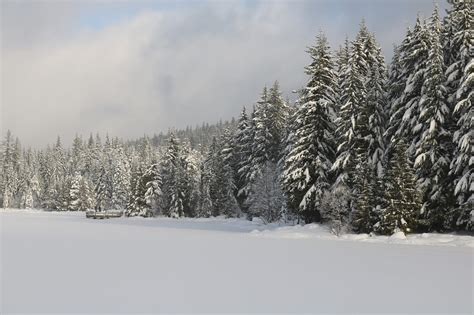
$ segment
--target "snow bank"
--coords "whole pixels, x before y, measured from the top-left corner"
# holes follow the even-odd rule
[[[327,240],[350,241],[358,241],[372,243],[397,244],[414,245],[449,246],[467,247],[474,248],[474,237],[465,235],[431,233],[415,234],[409,234],[405,236],[402,232],[396,233],[390,237],[386,236],[363,234],[343,234],[339,237],[331,233],[328,226],[317,224],[310,224],[306,225],[302,225],[279,227],[273,229],[255,230],[252,233],[253,236],[270,238],[288,239],[303,238],[307,238]]]

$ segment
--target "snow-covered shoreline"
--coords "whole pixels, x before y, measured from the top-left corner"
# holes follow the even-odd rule
[[[288,224],[276,223],[264,224],[257,220],[252,222],[242,218],[225,218],[225,216],[205,218],[184,218],[176,219],[158,216],[160,217],[147,218],[137,217],[114,219],[107,224],[118,224],[142,226],[150,226],[183,229],[249,233],[254,237],[258,237],[278,239],[313,239],[343,241],[349,241],[369,243],[380,243],[404,245],[449,246],[474,248],[474,236],[466,235],[461,235],[454,233],[430,233],[410,234],[406,235],[400,234],[395,234],[390,236],[348,233],[344,233],[339,236],[334,235],[330,230],[328,226],[316,223],[303,225],[287,223]],[[85,219],[85,213],[74,211],[47,211],[39,209],[0,209],[0,214],[9,213],[35,214],[67,216],[77,217]]]

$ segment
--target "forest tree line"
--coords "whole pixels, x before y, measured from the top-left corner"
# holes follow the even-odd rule
[[[437,7],[428,19],[418,17],[413,27],[407,29],[404,40],[395,47],[393,59],[388,67],[375,37],[362,21],[356,38],[346,41],[336,52],[332,51],[324,34],[318,34],[314,45],[307,49],[311,62],[305,69],[308,80],[295,105],[283,100],[278,82],[263,90],[258,101],[250,109],[243,108],[239,117],[229,122],[171,131],[151,138],[145,136],[135,141],[91,135],[87,140],[77,135],[70,148],[65,148],[59,137],[55,144],[41,150],[26,149],[8,132],[2,144],[0,187],[0,201],[4,208],[40,208],[53,210],[124,209],[127,215],[184,217],[235,216],[260,217],[265,221],[294,220],[308,222],[328,222],[336,233],[346,228],[361,233],[391,234],[396,231],[467,231],[473,229],[474,185],[474,110],[472,106],[474,85],[473,11],[467,2],[455,2],[441,21]]]

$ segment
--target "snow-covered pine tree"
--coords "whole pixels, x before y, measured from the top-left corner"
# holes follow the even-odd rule
[[[249,163],[252,150],[253,134],[250,120],[246,112],[246,108],[244,107],[241,112],[240,116],[238,120],[238,125],[234,136],[236,168],[236,180],[235,184],[237,193],[236,198],[242,211],[246,212],[246,199],[248,195],[248,190],[249,186],[247,181],[249,177],[248,171],[250,167]]]
[[[444,24],[445,54],[445,60],[447,67],[446,73],[448,92],[448,102],[453,110],[455,125],[453,135],[453,139],[455,146],[450,168],[450,173],[453,177],[455,187],[454,192],[456,200],[456,204],[448,216],[448,224],[455,229],[469,230],[474,228],[474,216],[472,212],[474,205],[474,165],[472,161],[474,154],[474,109],[473,105],[474,93],[474,63],[473,59],[474,35],[473,27],[474,23],[473,6],[466,1],[453,2],[453,7],[449,12]]]
[[[113,194],[113,187],[111,175],[107,166],[108,165],[101,164],[100,174],[97,183],[94,189],[94,198],[96,202],[95,209],[100,211],[105,210],[111,209],[111,202]]]
[[[175,180],[175,182],[172,187],[176,189],[171,190],[169,207],[168,208],[168,215],[173,218],[177,218],[185,216],[184,215],[184,205],[183,203],[184,199],[184,195],[183,191],[178,188],[177,180]]]
[[[151,146],[150,140],[148,136],[144,136],[144,137],[140,139],[139,144],[139,148],[138,148],[140,159],[141,162],[144,167],[148,167],[152,164],[153,158],[153,150]]]
[[[58,179],[59,180],[63,178],[67,175],[67,167],[66,154],[62,144],[61,138],[58,136],[54,147],[53,150],[54,161],[56,169],[56,175]]]
[[[199,198],[199,165],[202,158],[199,152],[191,149],[189,143],[185,143],[182,147],[183,167],[184,172],[182,181],[184,192],[184,215],[188,217],[195,217]]]
[[[41,194],[38,178],[36,174],[27,173],[32,176],[26,180],[23,186],[21,193],[21,197],[20,208],[29,209],[35,208],[39,204],[40,192]]]
[[[162,212],[166,215],[175,218],[183,217],[185,212],[185,186],[183,182],[185,174],[185,161],[182,155],[180,141],[171,133],[161,164],[161,168],[160,172],[162,177],[162,203]]]
[[[356,159],[354,175],[354,183],[351,195],[352,199],[351,225],[354,230],[359,233],[370,233],[375,231],[376,223],[379,221],[381,209],[381,200],[382,194],[379,188],[382,185],[381,180],[378,176],[376,171],[363,154],[359,154]]]
[[[339,115],[340,109],[343,104],[342,94],[343,96],[343,89],[344,83],[348,74],[349,67],[350,51],[350,45],[349,40],[346,36],[344,43],[344,45],[340,47],[336,54],[336,62],[335,71],[337,79],[337,84],[335,89],[336,95],[336,100],[335,109],[336,115]]]
[[[126,216],[137,216],[143,214],[146,216],[150,214],[149,207],[146,201],[145,196],[147,190],[146,183],[144,176],[146,170],[144,164],[138,163],[134,168],[131,174],[130,186],[131,188],[131,194],[130,194],[125,213]]]
[[[220,154],[223,165],[221,176],[223,176],[221,189],[223,190],[222,196],[224,206],[222,210],[227,217],[233,217],[240,216],[241,211],[236,198],[236,176],[237,165],[236,154],[236,148],[232,131],[230,129],[226,128],[220,138],[221,148]],[[279,93],[278,88],[275,93]]]
[[[16,137],[13,145],[12,154],[12,160],[14,171],[17,175],[17,177],[21,177],[22,169],[24,165],[22,164],[23,160],[23,153],[20,141],[18,137]],[[18,189],[19,182],[15,183],[17,184],[16,189]]]
[[[377,232],[390,235],[399,230],[405,233],[413,232],[417,230],[419,212],[422,206],[420,196],[417,188],[415,172],[408,159],[407,152],[408,147],[402,139],[400,141],[392,145],[393,150],[388,164],[386,173],[384,177],[384,184],[385,190],[384,192],[385,206],[382,212],[380,220],[376,227]]]
[[[447,100],[449,104],[456,105],[456,94],[461,84],[460,80],[462,79],[465,68],[472,59],[473,34],[474,10],[472,4],[467,1],[451,1],[452,6],[448,11],[443,23],[442,44],[444,51],[444,59],[446,67],[446,74],[445,72],[447,91]]]
[[[229,176],[231,176],[232,184],[234,188],[233,192],[236,199],[239,192],[238,191],[236,183],[238,180],[239,159],[237,151],[236,136],[236,129],[225,128],[223,132],[220,137],[221,149],[220,153],[222,157],[224,164],[229,167]]]
[[[98,181],[100,166],[101,157],[100,155],[102,151],[96,144],[96,141],[91,133],[86,145],[84,145],[83,158],[83,164],[84,170],[82,174],[87,179],[90,184],[90,187],[96,187]],[[100,140],[99,136],[96,137]]]
[[[278,163],[278,162],[282,156],[282,152],[284,148],[285,140],[287,133],[288,120],[289,108],[287,103],[283,100],[280,89],[279,82],[275,81],[273,85],[268,92],[268,105],[265,115],[268,121],[268,131],[270,135],[268,153],[270,162]]]
[[[142,211],[141,216],[149,216],[154,215],[159,212],[159,208],[160,198],[162,194],[161,190],[162,182],[159,165],[156,161],[145,171],[141,180],[143,181],[146,189],[146,191],[144,195],[144,199],[149,208],[149,211]]]
[[[456,97],[457,103],[454,109],[455,113],[459,118],[457,122],[457,129],[454,133],[454,142],[456,145],[451,165],[451,174],[454,175],[454,192],[456,199],[455,209],[448,217],[448,224],[456,228],[460,228],[471,231],[474,227],[474,164],[473,160],[474,152],[474,74],[474,58],[470,62],[465,68],[463,77]]]
[[[344,78],[340,79],[338,88],[340,96],[339,101],[342,104],[339,119],[353,115],[354,120],[339,124],[339,143],[341,149],[355,145],[360,152],[366,154],[370,166],[376,169],[379,177],[383,174],[383,160],[385,148],[384,135],[387,120],[386,113],[388,105],[387,98],[387,72],[383,55],[374,35],[369,32],[363,20],[359,31],[349,53],[348,68],[344,64],[347,54],[342,52],[343,57],[341,71],[345,73]],[[345,172],[343,164],[347,164],[349,171],[353,162],[355,151],[351,152],[340,151],[335,165],[339,170],[340,179],[344,181]],[[357,93],[356,97],[347,93]],[[347,133],[354,132],[353,136]]]
[[[72,179],[71,184],[69,191],[68,210],[75,211],[84,211],[91,208],[93,203],[90,192],[87,182],[83,176],[77,171]]]
[[[20,170],[18,175],[19,179],[19,184],[17,193],[19,196],[19,207],[28,209],[33,208],[39,205],[40,199],[40,192],[41,194],[37,173],[39,168],[37,159],[31,148],[30,148],[22,152],[22,154]]]
[[[290,208],[303,216],[306,222],[320,221],[320,201],[323,194],[331,185],[330,170],[335,157],[335,127],[331,118],[336,101],[335,89],[336,81],[329,48],[326,37],[322,33],[318,35],[316,45],[309,48],[308,52],[312,59],[312,63],[306,67],[306,72],[309,77],[309,81],[303,91],[300,101],[301,105],[296,112],[296,118],[293,124],[293,132],[294,142],[291,150],[285,158],[284,169],[282,180],[283,187],[287,197]]]
[[[210,189],[211,175],[209,171],[206,167],[205,161],[201,161],[200,165],[199,180],[199,197],[196,212],[197,217],[211,217],[213,207],[212,202],[210,195]]]
[[[282,209],[280,216],[282,221],[288,222],[302,219],[297,210],[297,208],[291,208],[285,189],[284,185],[285,175],[286,160],[294,148],[295,144],[297,140],[295,133],[297,129],[298,122],[297,117],[298,99],[293,105],[294,106],[289,106],[288,117],[287,134],[285,140],[285,146],[282,152],[282,159],[279,161],[278,166],[280,172],[280,176],[279,180],[281,189],[282,189],[285,201],[285,205]],[[302,88],[299,95],[299,99],[302,99]],[[289,105],[290,103],[288,100],[287,102]]]
[[[72,174],[76,174],[74,173],[78,172],[82,175],[85,171],[85,152],[83,142],[81,137],[79,137],[76,133],[76,136],[74,137],[72,146],[71,155],[69,163],[69,172]]]
[[[429,41],[429,62],[427,66],[425,79],[422,86],[419,102],[419,116],[416,127],[421,136],[415,144],[415,164],[418,186],[422,193],[423,206],[421,215],[426,222],[427,228],[438,230],[443,229],[446,219],[446,211],[452,204],[452,187],[450,178],[448,177],[452,146],[451,142],[452,138],[448,128],[451,113],[446,100],[446,93],[444,71],[443,54],[440,41],[441,26],[437,9],[436,8],[430,20]]]
[[[380,48],[376,42],[374,35],[369,34],[365,42],[365,47],[368,71],[365,85],[367,90],[366,108],[368,117],[368,135],[365,137],[368,142],[367,155],[371,166],[377,170],[377,176],[381,177],[383,174],[383,162],[385,150],[385,141],[384,137],[387,121],[388,102],[387,97],[387,70],[385,65],[385,61]]]
[[[409,53],[412,40],[412,31],[408,28],[404,39],[400,45],[394,48],[394,55],[389,70],[388,87],[389,117],[387,129],[385,133],[385,139],[387,144],[388,154],[390,154],[391,144],[397,143],[397,139],[404,137],[404,141],[411,142],[411,139],[406,137],[409,131],[404,130],[401,128],[403,119],[405,112],[404,93],[407,81],[410,74],[413,69],[407,67],[413,64],[404,62],[408,59],[407,53]]]
[[[15,171],[14,150],[13,138],[10,130],[8,130],[2,145],[3,149],[2,156],[1,191],[2,205],[3,208],[8,208],[13,206],[13,202],[14,194],[18,179]]]
[[[361,28],[356,39],[352,42],[348,67],[345,78],[342,82],[340,88],[342,105],[336,123],[337,127],[336,132],[338,136],[337,158],[332,166],[332,170],[335,171],[337,178],[335,183],[335,187],[342,185],[346,186],[351,190],[353,186],[354,174],[357,165],[356,160],[358,155],[368,153],[368,142],[366,138],[369,128],[369,114],[366,107],[367,91],[365,83],[367,71],[367,60],[364,47],[368,34],[365,24],[361,24]]]
[[[55,210],[62,211],[63,211],[67,210],[69,197],[69,189],[71,184],[72,176],[66,175],[56,184],[56,190],[57,194],[55,200]]]
[[[125,209],[129,199],[130,189],[130,168],[127,156],[125,155],[123,147],[121,145],[117,145],[112,149],[111,164],[111,168],[110,172],[112,177],[112,187],[111,208],[116,209]]]
[[[220,140],[214,139],[211,145],[207,159],[206,165],[210,173],[210,184],[209,189],[211,202],[213,206],[212,213],[213,217],[224,213],[227,217],[233,216],[237,216],[240,212],[237,201],[234,194],[235,188],[233,172],[231,167],[225,159],[225,149],[223,152],[223,148],[228,147],[228,143],[225,142],[230,138],[227,136],[223,136]]]
[[[79,192],[80,198],[80,203],[81,205],[80,210],[92,209],[94,204],[93,194],[92,193],[90,189],[90,185],[88,183],[87,179],[83,177],[80,183],[80,188]]]
[[[212,206],[211,216],[216,216],[220,215],[222,206],[220,203],[220,194],[221,188],[220,184],[221,174],[223,167],[223,163],[221,159],[221,149],[216,137],[213,137],[205,162],[206,168],[208,172],[209,180],[209,193]]]
[[[427,60],[429,60],[430,34],[429,30],[426,24],[418,17],[415,25],[405,46],[403,46],[402,57],[403,72],[408,74],[405,88],[400,101],[400,108],[393,114],[398,118],[402,118],[398,122],[398,128],[395,134],[397,139],[403,138],[407,143],[409,147],[410,158],[415,157],[415,145],[419,140],[421,136],[420,123],[419,125],[420,107],[419,105],[422,94],[422,88],[427,77]]]
[[[252,116],[254,132],[253,147],[251,155],[250,170],[250,182],[255,181],[261,174],[262,168],[265,162],[276,158],[272,155],[273,149],[272,136],[270,132],[270,128],[272,123],[268,114],[270,105],[267,87],[264,87],[260,99],[254,108],[254,111]]]
[[[58,135],[55,145],[50,153],[51,154],[50,161],[52,170],[51,175],[52,177],[48,179],[51,183],[48,199],[49,203],[49,209],[56,210],[66,210],[68,205],[68,199],[70,184],[70,177],[68,176],[65,150],[63,148],[61,140]]]
[[[249,212],[253,217],[259,217],[268,223],[278,221],[282,212],[282,210],[285,206],[285,200],[280,185],[278,168],[276,163],[272,162],[267,162],[263,169],[262,176],[258,178],[255,184],[256,188],[254,193],[251,196],[249,202],[250,205]]]
[[[255,186],[255,182],[262,176],[262,172],[266,162],[270,161],[276,163],[279,161],[282,155],[284,139],[287,132],[286,127],[286,123],[288,115],[288,107],[281,98],[281,93],[279,89],[277,82],[269,92],[265,86],[260,99],[255,106],[252,115],[251,123],[252,145],[252,149],[248,158],[239,169],[239,176],[245,184],[239,191],[246,194],[247,198],[254,192]],[[248,201],[244,208],[249,206]],[[242,175],[246,176],[243,179]]]
[[[51,210],[49,209],[54,209],[55,196],[56,194],[55,190],[56,186],[55,169],[51,147],[48,145],[44,152],[40,152],[38,159],[39,161],[39,171],[38,171],[41,190],[42,192],[40,199],[40,204],[41,208]]]
[[[235,189],[235,185],[233,177],[233,173],[232,169],[228,164],[224,164],[222,175],[223,175],[222,182],[222,193],[221,197],[223,201],[219,202],[223,204],[222,213],[227,217],[236,217],[240,216],[241,212],[237,201],[234,194]]]

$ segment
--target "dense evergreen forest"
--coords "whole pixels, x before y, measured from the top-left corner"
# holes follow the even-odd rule
[[[323,32],[317,35],[315,43],[307,51],[312,61],[305,69],[308,79],[294,105],[283,99],[278,82],[263,90],[256,103],[241,112],[239,117],[227,122],[180,130],[130,141],[96,135],[84,138],[77,136],[68,148],[58,138],[55,144],[40,150],[22,147],[19,140],[8,131],[2,145],[0,184],[0,202],[4,208],[39,208],[52,210],[123,209],[127,215],[184,217],[235,216],[259,217],[268,222],[292,220],[329,223],[336,234],[347,228],[360,233],[391,234],[396,231],[412,232],[431,231],[468,231],[473,229],[474,187],[474,112],[473,11],[471,3],[456,1],[442,20],[436,7],[430,18],[418,18],[413,26],[407,29],[404,40],[395,47],[393,59],[388,67],[375,37],[362,21],[358,34],[333,52]]]

